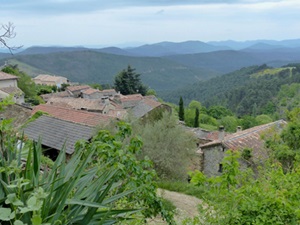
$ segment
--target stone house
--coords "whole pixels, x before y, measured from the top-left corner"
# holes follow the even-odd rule
[[[130,111],[134,118],[146,120],[152,117],[157,117],[161,116],[162,112],[166,111],[171,112],[171,107],[165,104],[163,104],[150,98],[144,98],[144,99],[138,102]]]
[[[1,88],[0,89],[0,99],[2,99],[6,98],[10,96],[12,96],[12,98],[13,102],[21,105],[22,104],[25,102],[24,96],[25,98],[25,96],[22,90],[17,87],[3,87]]]
[[[286,122],[282,120],[279,120],[274,122],[254,127],[244,130],[239,130],[235,133],[226,135],[225,134],[224,130],[219,131],[219,136],[217,140],[201,145],[198,153],[202,155],[202,163],[203,173],[207,176],[219,176],[222,172],[222,159],[223,161],[225,151],[229,150],[238,151],[242,151],[246,148],[252,149],[252,160],[257,163],[262,164],[268,157],[268,150],[264,146],[264,140],[261,139],[261,135],[267,132],[272,129],[279,131],[286,125]],[[240,163],[242,167],[246,167],[248,165],[247,162],[241,159]]]
[[[11,75],[4,72],[0,71],[0,99],[3,99],[9,96],[12,96],[14,102],[20,104],[24,103],[24,94],[21,89],[18,88],[17,81],[18,77],[16,76]]]
[[[51,86],[55,86],[59,88],[63,87],[62,86],[62,84],[68,84],[69,82],[70,81],[66,78],[61,76],[54,76],[46,74],[41,74],[36,77],[31,80],[33,80],[35,84],[47,85]]]
[[[87,85],[78,85],[76,86],[70,86],[66,87],[66,89],[71,95],[71,96],[75,98],[82,97],[82,92],[86,90],[91,89],[91,87]]]
[[[18,87],[17,84],[18,77],[4,72],[0,71],[0,88],[7,87]]]

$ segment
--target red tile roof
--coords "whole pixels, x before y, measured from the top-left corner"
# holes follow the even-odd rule
[[[100,91],[96,89],[90,88],[88,89],[83,90],[83,92],[81,93],[88,95],[99,92],[100,94]]]
[[[63,91],[61,92],[57,92],[46,94],[41,95],[41,96],[43,99],[43,100],[47,102],[50,98],[55,97],[71,97],[71,94],[67,91]]]
[[[2,87],[4,88],[0,88],[0,90],[8,94],[16,94],[21,95],[23,94],[22,90],[17,87]]]
[[[13,75],[11,75],[7,73],[0,71],[0,80],[7,80],[18,79],[18,77]]]
[[[236,151],[241,150],[245,148],[252,148],[253,150],[254,157],[257,157],[263,155],[261,154],[265,154],[260,151],[264,146],[264,142],[261,138],[261,135],[266,132],[270,129],[275,128],[279,130],[281,130],[286,124],[286,122],[282,120],[279,120],[274,122],[254,127],[244,130],[228,135],[222,140],[216,140],[200,146],[201,148],[202,149],[206,149],[205,148],[220,144],[224,145],[227,149],[236,150]]]
[[[103,111],[106,106],[101,100],[93,99],[73,98],[65,98],[53,97],[48,100],[47,104],[51,104],[57,106],[70,108],[77,109],[85,109],[93,111]]]
[[[79,86],[68,86],[67,89],[68,90],[72,92],[76,91],[87,90],[85,89],[90,89],[91,87],[87,85],[81,85]]]
[[[52,116],[59,119],[90,126],[105,125],[107,125],[113,118],[109,116],[97,113],[94,113],[90,112],[71,109],[44,104],[43,105],[39,105],[35,107],[32,111],[32,115],[38,111],[42,111],[48,113]]]
[[[131,95],[121,95],[120,98],[122,102],[131,101],[138,101],[143,99],[143,96],[140,94],[133,94]]]
[[[34,78],[33,79],[33,80],[37,80],[49,82],[57,82],[61,80],[62,79],[67,80],[67,78],[60,76],[51,75],[45,74],[41,74],[39,75]]]

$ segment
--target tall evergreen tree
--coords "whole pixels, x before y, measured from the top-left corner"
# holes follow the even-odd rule
[[[145,96],[148,88],[141,82],[140,77],[141,74],[136,73],[134,68],[131,68],[131,66],[129,64],[126,71],[125,69],[118,74],[115,78],[115,82],[114,83],[116,91],[120,91],[120,93],[124,95],[135,94],[139,93]]]
[[[194,127],[199,127],[199,109],[197,108],[196,107],[195,112]]]
[[[178,112],[179,119],[180,121],[184,121],[184,105],[182,97],[180,97],[179,104],[179,114]]]

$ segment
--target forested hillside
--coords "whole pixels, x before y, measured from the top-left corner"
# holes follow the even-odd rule
[[[166,59],[155,57],[133,57],[121,55],[117,55],[98,52],[91,50],[87,50],[83,51],[61,52],[43,54],[16,55],[10,58],[15,60],[12,64],[26,64],[37,69],[35,71],[44,71],[46,73],[64,76],[73,82],[88,83],[112,84],[115,76],[117,74],[129,65],[137,69],[138,73],[142,74],[141,78],[145,84],[158,91],[163,90],[173,90],[193,83],[197,81],[209,78],[219,74],[208,69],[196,68],[191,68],[182,64]],[[31,76],[38,74],[33,74],[29,71],[24,71]],[[7,59],[0,60],[0,64],[4,64]],[[20,69],[25,70],[21,66]]]
[[[284,67],[274,69],[265,65],[248,67],[207,81],[199,82],[182,90],[163,95],[163,97],[166,101],[170,101],[176,103],[179,101],[180,95],[187,103],[193,100],[199,101],[207,107],[215,105],[221,105],[229,109],[239,115],[246,115],[267,114],[274,113],[278,108],[277,104],[280,100],[278,95],[281,89],[284,85],[288,85],[300,83],[300,64],[295,64]],[[289,101],[285,100],[287,105]],[[280,97],[284,99],[287,97]]]

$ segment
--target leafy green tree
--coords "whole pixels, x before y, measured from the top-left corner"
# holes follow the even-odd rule
[[[194,127],[199,127],[199,109],[197,108],[196,107],[195,112]]]
[[[201,124],[205,124],[215,126],[219,125],[218,124],[217,118],[216,120],[214,117],[213,117],[206,114],[201,114],[199,115],[200,119],[199,120]]]
[[[184,115],[184,105],[182,97],[180,97],[179,104],[179,109],[178,116],[180,121],[184,121],[185,116]]]
[[[213,106],[209,107],[208,111],[208,115],[209,115],[217,119],[220,119],[225,116],[231,116],[234,114],[231,111],[223,106],[222,106],[216,105],[218,106]]]
[[[255,117],[247,115],[245,116],[244,116],[240,119],[239,120],[239,124],[243,129],[247,129],[253,127],[257,125],[257,123],[255,119]]]
[[[60,90],[58,91],[65,91],[68,86],[70,86],[70,84],[63,83],[61,86]]]
[[[238,124],[238,119],[236,117],[232,116],[224,116],[226,117],[222,117],[219,121],[219,125],[225,126],[224,127],[227,132],[236,132],[236,131]]]
[[[95,89],[102,90],[103,90],[102,85],[97,83],[93,83],[88,85]]]
[[[115,86],[116,91],[120,91],[120,93],[124,95],[135,94],[139,93],[143,95],[146,95],[147,91],[148,88],[143,84],[142,83],[140,79],[140,74],[136,73],[134,68],[130,68],[132,67],[129,65],[128,65],[127,69],[120,72],[115,78],[114,84]]]
[[[200,110],[202,107],[201,103],[199,101],[193,100],[189,103],[188,108],[190,109],[194,109],[198,108]]]
[[[153,123],[141,124],[136,124],[133,126],[135,134],[138,134],[143,140],[144,145],[143,145],[140,158],[149,157],[153,161],[155,170],[156,170],[160,178],[172,180],[185,180],[187,177],[187,170],[194,156],[196,147],[196,141],[192,135],[184,130],[181,126],[178,125],[176,117],[168,113],[164,113],[162,119]]]
[[[152,96],[157,96],[157,94],[155,90],[153,89],[148,89],[146,94],[147,96],[154,95]]]
[[[263,115],[259,115],[255,117],[256,124],[259,125],[270,123],[273,121],[271,117],[267,115],[261,114]]]

